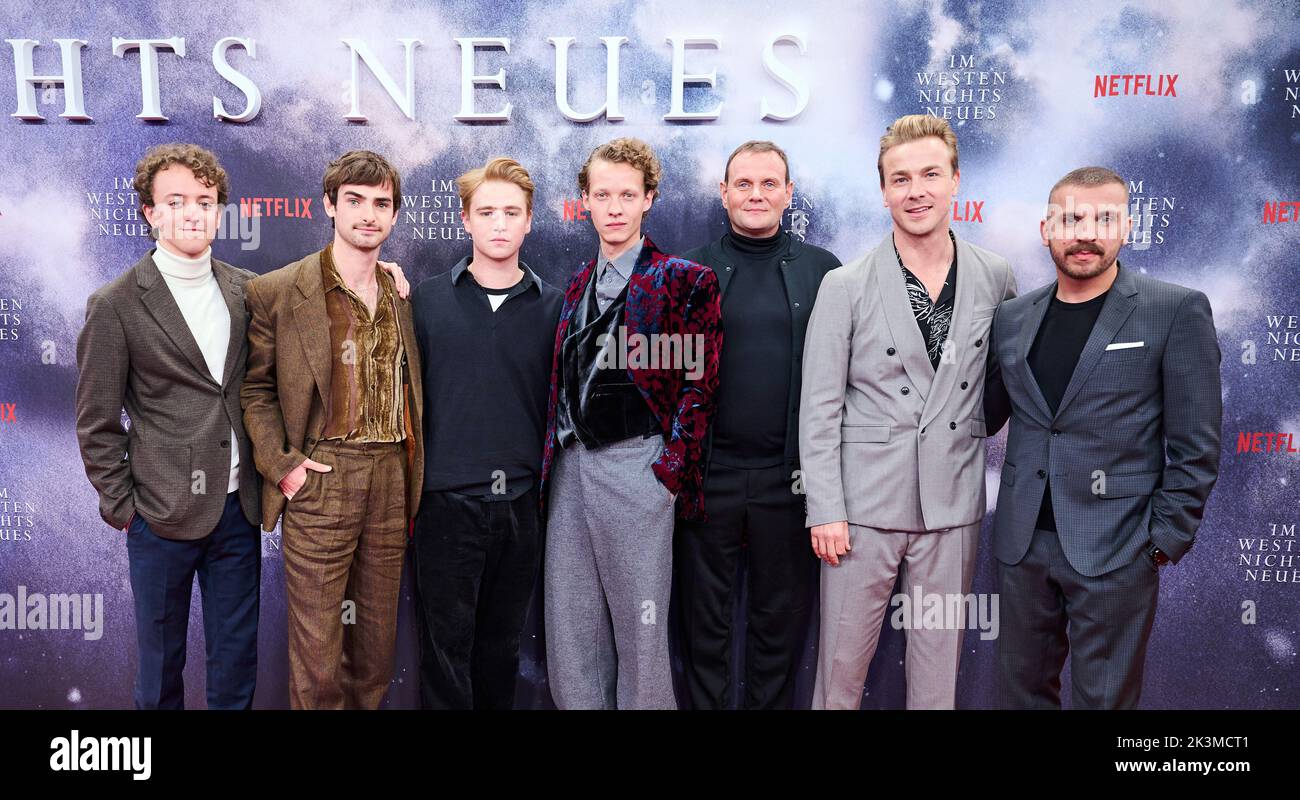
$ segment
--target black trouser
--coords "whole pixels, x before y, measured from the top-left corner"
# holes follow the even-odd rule
[[[748,470],[711,463],[705,486],[706,523],[679,522],[682,612],[687,684],[694,709],[714,709],[728,706],[732,687],[730,661],[737,569],[742,550],[748,549],[744,708],[788,708],[791,704],[795,676],[806,638],[809,613],[816,596],[818,571],[805,523],[803,496],[793,491],[794,481],[783,466]]]
[[[1089,577],[1076,572],[1065,557],[1056,531],[1035,530],[1029,551],[1017,565],[998,564],[1000,596],[1000,632],[998,640],[1001,706],[1014,709],[1060,709],[1061,672],[1069,653],[1072,679],[1072,707],[1076,709],[1135,709],[1140,697],[1146,650],[1155,617],[1159,585],[1158,568],[1143,550],[1135,560],[1100,576]]]
[[[453,492],[425,492],[415,521],[413,554],[421,646],[421,703],[425,709],[511,708],[514,703],[520,636],[541,558],[538,497],[534,487],[513,501],[483,499]]]

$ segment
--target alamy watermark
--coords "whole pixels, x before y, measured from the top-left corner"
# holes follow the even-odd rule
[[[980,631],[980,638],[984,640],[996,639],[1000,630],[999,619],[999,595],[984,593],[923,593],[920,586],[913,586],[911,594],[894,594],[890,601],[891,608],[890,623],[895,630],[953,630],[962,628]]]
[[[682,370],[688,380],[700,380],[704,373],[705,338],[703,334],[657,333],[648,334],[634,333],[629,335],[626,326],[619,326],[617,334],[600,334],[597,338],[597,344],[601,349],[597,357],[597,367],[603,369],[657,369]]]
[[[16,594],[0,593],[0,631],[13,630],[82,630],[84,639],[90,641],[98,641],[103,635],[103,595],[99,593],[61,594],[28,593],[26,586],[18,585]]]

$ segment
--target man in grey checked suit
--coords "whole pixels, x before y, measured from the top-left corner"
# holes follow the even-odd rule
[[[1001,589],[999,654],[1002,704],[1014,708],[1060,708],[1060,672],[1070,651],[1074,708],[1134,708],[1139,700],[1146,647],[1155,617],[1159,567],[1179,561],[1192,545],[1218,471],[1222,409],[1219,350],[1209,302],[1201,292],[1149,278],[1119,264],[1118,254],[1130,229],[1127,183],[1109,168],[1087,167],[1068,173],[1052,190],[1040,234],[1056,265],[1058,281],[1001,305],[996,316],[985,395],[986,416],[991,434],[1011,420],[992,537]]]
[[[895,121],[882,140],[878,164],[884,200],[893,220],[893,231],[873,252],[825,275],[815,304],[805,344],[800,425],[800,457],[814,551],[822,560],[820,653],[813,708],[858,708],[891,593],[901,571],[906,594],[951,601],[969,592],[981,520],[985,512],[984,442],[986,427],[981,404],[989,330],[998,303],[1015,295],[1015,279],[1006,260],[956,238],[949,231],[950,214],[959,183],[956,137],[943,119],[912,114]],[[939,626],[912,625],[907,631],[907,708],[953,708],[965,619]]]

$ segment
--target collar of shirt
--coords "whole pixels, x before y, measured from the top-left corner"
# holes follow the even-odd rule
[[[332,243],[321,252],[320,258],[322,266],[322,290],[327,293],[332,290],[338,289],[361,302],[361,298],[345,284],[338,271],[332,256]],[[378,313],[379,305],[388,303],[395,291],[395,287],[390,276],[383,268],[376,266],[376,276],[379,289],[376,313]]]
[[[929,302],[931,306],[940,306],[947,302],[955,299],[955,282],[957,266],[957,244],[955,240],[955,235],[950,228],[948,232],[954,248],[953,258],[938,299]],[[896,258],[901,269],[906,277],[923,287],[923,283],[905,266],[895,243],[894,247]],[[929,300],[928,290],[925,295],[928,302]]]
[[[625,282],[629,280],[634,270],[645,242],[644,235],[638,245],[631,247],[621,255],[612,260],[606,258],[602,252],[597,252],[598,278],[610,264],[611,264]]]
[[[152,253],[153,260],[160,273],[167,277],[177,279],[183,283],[203,283],[212,272],[211,246],[196,258],[189,258],[175,255],[159,244]]]
[[[519,282],[512,288],[509,296],[512,297],[522,293],[532,288],[540,293],[540,283],[536,275],[524,261],[520,260],[518,263],[523,275]],[[472,256],[466,256],[452,268],[451,273],[452,282],[454,286],[459,285],[462,277],[468,274],[475,285],[479,285],[469,269],[469,265],[472,261]]]

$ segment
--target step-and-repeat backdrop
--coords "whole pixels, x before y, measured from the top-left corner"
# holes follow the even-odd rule
[[[597,246],[576,188],[576,172],[594,144],[632,134],[653,144],[667,173],[646,229],[665,250],[682,252],[726,230],[716,190],[727,154],[746,138],[773,139],[789,152],[796,191],[784,224],[794,235],[850,259],[873,247],[889,229],[875,168],[879,136],[896,116],[920,112],[949,119],[961,140],[962,187],[952,212],[956,234],[1010,258],[1022,291],[1053,280],[1053,266],[1037,235],[1047,191],[1059,176],[1081,165],[1110,165],[1128,180],[1136,229],[1121,259],[1133,270],[1203,290],[1211,300],[1223,355],[1224,417],[1222,470],[1194,550],[1181,564],[1164,570],[1145,683],[1143,707],[1296,708],[1300,562],[1296,492],[1300,423],[1300,291],[1297,287],[1300,207],[1300,17],[1292,0],[1080,3],[807,0],[703,3],[692,0],[501,0],[236,3],[114,0],[98,4],[0,2],[0,208],[0,707],[129,707],[137,656],[124,535],[100,521],[74,434],[75,343],[89,293],[133,264],[150,245],[131,182],[135,162],[150,144],[187,140],[214,149],[231,175],[232,205],[216,257],[262,273],[323,247],[332,234],[319,197],[324,165],[346,149],[369,148],[386,155],[402,172],[403,209],[383,253],[416,280],[444,271],[469,251],[453,179],[492,155],[516,156],[537,182],[535,218],[523,257],[545,279],[560,284]],[[258,707],[286,705],[285,609],[279,531],[264,534]],[[970,634],[963,658],[958,702],[968,708],[994,705],[995,641]],[[863,700],[868,707],[903,706],[903,634],[887,629]],[[387,705],[414,706],[417,659],[409,581],[404,586],[398,666]],[[524,638],[519,703],[549,706],[540,628],[534,614]],[[203,706],[203,638],[196,596],[187,669],[187,706]],[[996,591],[986,528],[974,591]],[[987,482],[994,507],[1004,437],[990,441]],[[806,697],[816,656],[811,637],[799,690]]]

